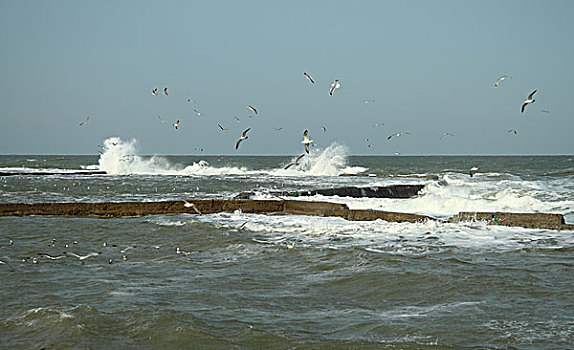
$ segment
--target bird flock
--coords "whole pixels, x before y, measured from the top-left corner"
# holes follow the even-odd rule
[[[309,129],[304,129],[301,143],[306,154],[310,154],[310,145],[315,146],[314,141],[310,139]],[[522,103],[520,109],[520,113],[525,113],[528,107],[535,102],[534,96],[538,90],[533,90]],[[180,130],[182,120],[185,124],[185,120],[181,118],[173,122],[168,122],[164,117],[158,116],[159,122],[169,125],[176,130]],[[248,127],[240,134],[235,143],[235,150],[239,150],[241,144],[249,138],[247,134],[252,128]],[[494,82],[494,88],[501,88],[508,80],[512,79],[512,76],[505,74],[497,78]],[[338,79],[334,79],[330,85],[329,90],[329,96],[334,96],[336,91],[341,88],[341,83]],[[205,116],[194,99],[189,98],[186,100],[194,105],[193,111],[197,117]],[[164,87],[162,92],[156,87],[151,90],[152,96],[169,96],[168,87]],[[388,134],[387,141],[411,134],[409,131],[401,131]],[[260,113],[254,105],[246,104],[245,108],[257,117]],[[303,72],[304,78],[311,84],[316,84],[316,80],[307,72]],[[448,137],[453,137],[456,135],[451,132],[443,132],[438,139],[441,141]],[[231,130],[220,122],[216,124],[220,132]],[[375,98],[362,99],[363,104],[371,104],[375,102]],[[87,127],[90,117],[88,117],[78,125],[82,127]],[[508,129],[507,134],[515,135],[519,132],[515,129]],[[375,145],[366,138],[365,139],[367,148],[371,148]],[[384,122],[378,122],[371,125],[374,128],[382,127]],[[541,113],[550,114],[550,109],[540,109]],[[284,127],[282,126],[272,128],[276,131],[281,131]],[[232,117],[239,123],[243,120],[237,116]],[[328,129],[322,124],[321,128],[325,134]],[[195,150],[203,150],[203,147],[196,147]],[[253,115],[249,115],[248,118],[253,118]],[[395,156],[401,153],[395,152]]]

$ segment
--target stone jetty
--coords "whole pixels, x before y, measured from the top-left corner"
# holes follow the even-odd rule
[[[350,186],[324,189],[293,191],[272,191],[268,193],[274,196],[291,197],[312,196],[317,195],[347,197],[360,198],[364,197],[381,198],[387,198],[406,199],[416,197],[426,185],[422,184],[415,184],[411,185],[398,185],[382,186],[360,187]],[[242,192],[234,198],[237,199],[249,199],[255,194],[252,192]]]
[[[310,201],[284,200],[199,200],[178,201],[142,202],[65,203],[0,203],[0,216],[28,216],[32,215],[106,218],[121,217],[133,217],[163,214],[181,214],[185,213],[199,215],[240,210],[245,213],[299,215],[339,217],[354,221],[370,221],[379,219],[391,222],[423,222],[429,220],[440,221],[430,216],[374,210],[358,210],[350,209],[344,204]],[[565,230],[574,230],[574,225],[566,224],[562,214],[485,212],[476,213],[462,212],[444,222],[456,223],[463,221],[484,221],[491,225],[498,225],[540,229]]]

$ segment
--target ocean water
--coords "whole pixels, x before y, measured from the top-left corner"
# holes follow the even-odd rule
[[[339,218],[233,213],[206,215],[158,215],[136,218],[0,217],[0,347],[8,349],[119,348],[254,348],[293,349],[370,348],[374,349],[477,348],[555,349],[574,348],[574,232],[491,226],[483,222],[441,223],[352,222]],[[100,156],[0,156],[0,172],[21,174],[0,177],[0,202],[78,202],[228,199],[243,191],[255,191],[255,198],[270,198],[266,191],[327,188],[337,186],[378,186],[409,183],[427,185],[419,197],[408,199],[382,199],[315,196],[301,199],[339,202],[354,208],[416,213],[444,219],[461,211],[495,211],[563,213],[567,223],[574,223],[574,156],[467,157],[353,157],[343,144],[314,149],[296,166],[283,170],[296,157],[138,156],[135,140],[106,139]],[[82,261],[71,256],[53,260],[40,253],[58,256],[65,251],[80,254],[101,253]],[[371,173],[380,177],[342,177],[338,174]],[[481,167],[473,177],[468,176],[470,167]],[[55,175],[33,175],[41,170]]]

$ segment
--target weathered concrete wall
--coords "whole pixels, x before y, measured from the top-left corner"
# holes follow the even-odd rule
[[[416,197],[419,193],[426,185],[420,184],[413,185],[399,185],[363,187],[358,187],[352,186],[324,189],[293,191],[273,191],[268,193],[275,196],[289,197],[310,196],[317,195],[346,197],[361,198],[365,197],[378,198],[385,198],[406,199]],[[242,192],[234,198],[237,199],[249,199],[255,194],[252,192]]]
[[[429,220],[438,220],[432,217],[421,215],[371,210],[351,210],[344,204],[333,203],[289,200],[194,200],[190,201],[134,202],[80,203],[36,203],[32,204],[16,203],[0,203],[0,216],[8,216],[49,215],[84,217],[93,216],[106,218],[154,215],[161,214],[180,214],[185,213],[198,214],[195,208],[202,214],[207,214],[240,210],[245,213],[258,213],[262,214],[277,213],[299,215],[326,216],[340,217],[348,220],[359,221],[370,221],[379,219],[391,222],[423,222]],[[565,224],[562,214],[529,213],[477,212],[462,212],[447,221],[457,223],[463,221],[483,220],[495,225],[514,226],[528,228],[563,230],[574,230],[574,225]],[[194,206],[185,206],[191,202]]]
[[[537,213],[519,213],[497,212],[460,212],[459,214],[454,216],[449,219],[449,222],[457,223],[463,221],[486,221],[492,225],[517,226],[527,228],[566,229],[574,229],[574,225],[566,225],[563,215],[559,214]]]

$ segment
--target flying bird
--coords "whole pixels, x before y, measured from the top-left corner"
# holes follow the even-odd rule
[[[152,95],[157,95],[158,94],[158,90],[159,89],[155,88],[153,89],[152,90]]]
[[[469,173],[471,178],[472,176],[473,178],[474,173],[476,173],[480,168],[478,166],[474,166],[470,169]]]
[[[177,120],[176,123],[172,124],[173,127],[177,130],[179,127],[180,120]]]
[[[375,101],[375,99],[366,99],[364,100],[363,101],[364,104],[374,103]]]
[[[300,160],[305,156],[305,153],[303,153],[303,154],[299,156],[292,162],[287,165],[284,169],[285,170],[289,169],[290,167],[294,165],[298,165]]]
[[[79,122],[79,126],[87,126],[88,124],[88,120],[89,122],[90,117],[88,116],[85,121],[84,121],[80,123]]]
[[[238,123],[242,120],[238,117],[236,116],[235,116],[234,117]]]
[[[533,98],[534,94],[538,91],[536,90],[534,90],[523,103],[521,109],[521,113],[523,113],[527,105],[531,103],[533,103],[536,101]]]
[[[166,95],[168,95],[168,90],[166,86],[163,91],[164,95],[168,96]]]
[[[455,135],[447,132],[446,132],[442,134],[440,138],[441,141],[445,136],[453,136]]]
[[[279,131],[283,129],[283,127],[274,127],[275,130]]]
[[[188,208],[192,208],[197,214],[202,215],[201,211],[197,208],[195,204],[187,201],[186,200],[182,200],[184,201],[184,207]]]
[[[402,132],[400,133],[396,133],[389,136],[388,136],[387,140],[389,140],[393,137],[399,137],[403,135],[410,134],[409,132]]]
[[[101,254],[101,252],[91,252],[83,256],[79,255],[75,253],[69,252],[64,252],[63,254],[75,257],[79,259],[79,260],[83,262],[83,260],[87,259],[93,256],[96,256]]]
[[[304,144],[304,146],[306,153],[310,153],[309,148],[309,144],[313,143],[314,141],[309,139],[308,134],[308,130],[305,130],[303,134],[303,141],[300,142],[303,144]]]
[[[385,124],[383,123],[375,123],[371,126],[373,127],[377,127],[382,126]]]
[[[235,149],[238,149],[241,142],[246,139],[248,138],[247,133],[250,129],[251,128],[249,128],[244,131],[243,132],[239,139],[237,140]]]
[[[331,84],[330,93],[328,93],[332,96],[334,92],[334,90],[338,89],[339,87],[340,89],[340,84],[338,79],[337,79]]]
[[[252,106],[250,105],[248,105],[245,107],[252,111],[256,114],[258,114],[257,110]]]
[[[511,79],[512,77],[508,75],[504,75],[500,77],[495,81],[494,86],[497,87],[499,86],[500,82],[501,82],[506,79]]]
[[[321,129],[324,131],[322,132],[327,132],[327,128],[325,126],[321,126]]]
[[[305,72],[303,73],[306,78],[312,83],[315,83],[311,76]]]
[[[67,255],[59,255],[55,256],[45,253],[38,253],[38,255],[45,257],[51,260],[56,260],[67,257],[65,256]]]
[[[198,117],[202,115],[202,113],[196,109],[193,109],[193,110],[196,114]]]
[[[517,134],[517,130],[513,129],[510,129],[506,132],[508,133]]]
[[[225,128],[219,124],[218,125],[222,132],[223,131],[227,130],[229,129]]]
[[[550,112],[550,110],[544,109],[542,109],[541,112],[547,114],[551,113]]]

